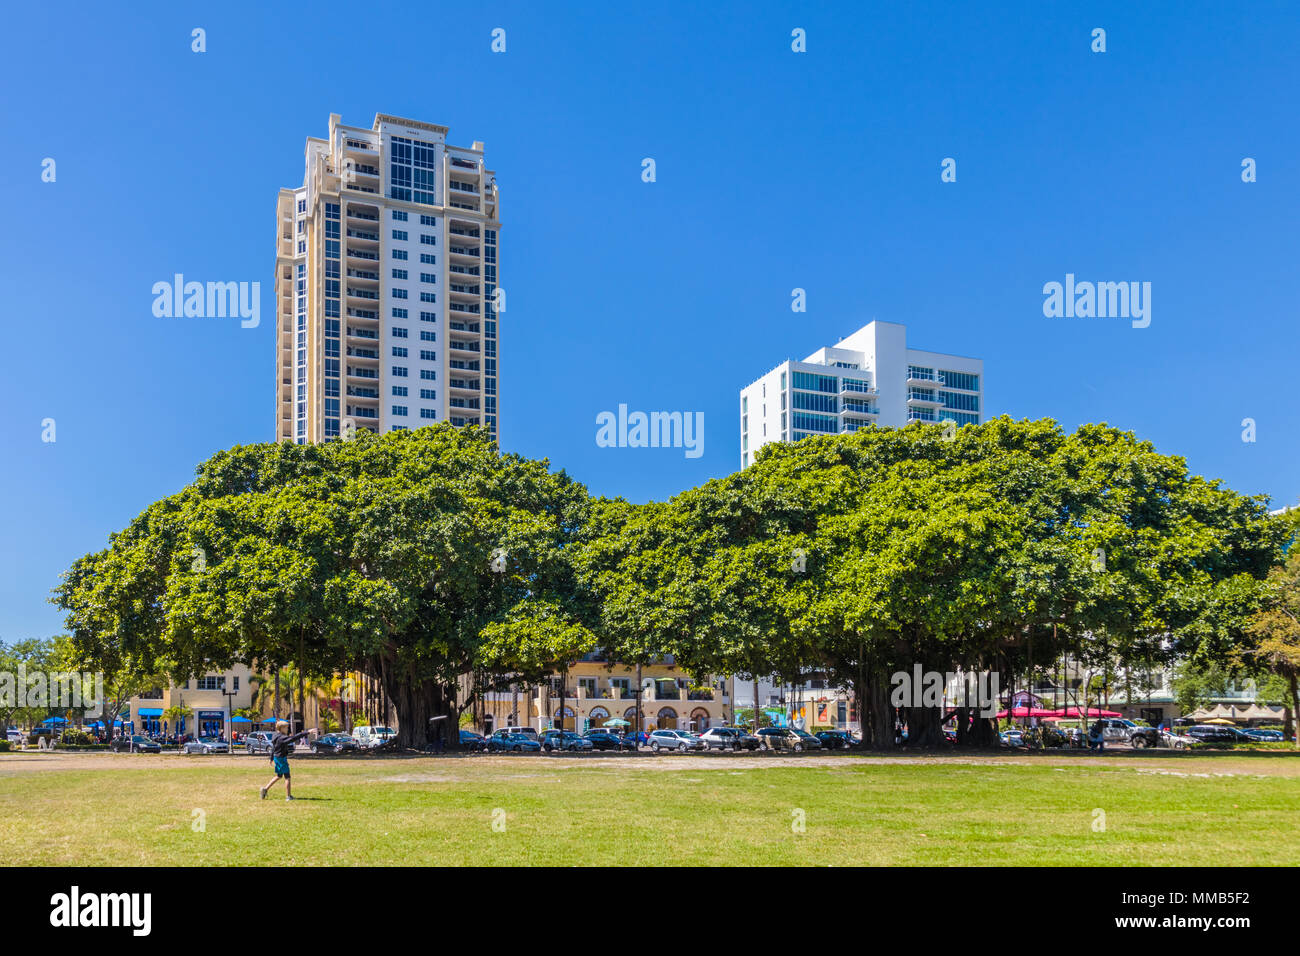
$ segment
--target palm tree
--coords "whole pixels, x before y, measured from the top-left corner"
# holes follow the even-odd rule
[[[163,713],[163,718],[168,722],[174,733],[179,733],[179,722],[184,719],[192,718],[193,712],[190,707],[182,705],[174,705],[167,708]]]

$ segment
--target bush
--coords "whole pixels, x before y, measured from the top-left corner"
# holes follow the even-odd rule
[[[11,743],[7,740],[0,740],[0,753],[8,752],[11,748]]]

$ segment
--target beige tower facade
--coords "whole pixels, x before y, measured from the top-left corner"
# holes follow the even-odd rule
[[[463,148],[447,144],[447,127],[379,113],[370,128],[346,126],[332,113],[327,139],[307,138],[303,185],[280,190],[277,202],[276,275],[276,439],[301,443],[328,440],[362,427],[378,433],[445,422],[486,427],[494,439],[498,436],[498,316],[505,306],[498,278],[499,199],[495,171],[486,168],[482,141]]]

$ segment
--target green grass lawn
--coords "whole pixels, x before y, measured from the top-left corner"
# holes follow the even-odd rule
[[[1276,753],[1207,755],[1162,753],[1118,756],[864,757],[853,755],[776,759],[760,756],[583,758],[501,757],[295,759],[296,803],[285,802],[281,790],[263,803],[256,790],[269,776],[266,759],[127,755],[0,755],[0,859],[10,865],[356,865],[660,865],[780,864],[785,865],[1300,865],[1295,819],[1300,806],[1300,755]]]

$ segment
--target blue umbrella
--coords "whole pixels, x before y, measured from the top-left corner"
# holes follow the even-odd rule
[[[46,719],[43,723],[52,724],[60,724],[67,723],[66,719],[61,717],[52,717]]]
[[[230,718],[232,723],[251,723],[252,721],[245,717],[241,716],[235,716]]]

